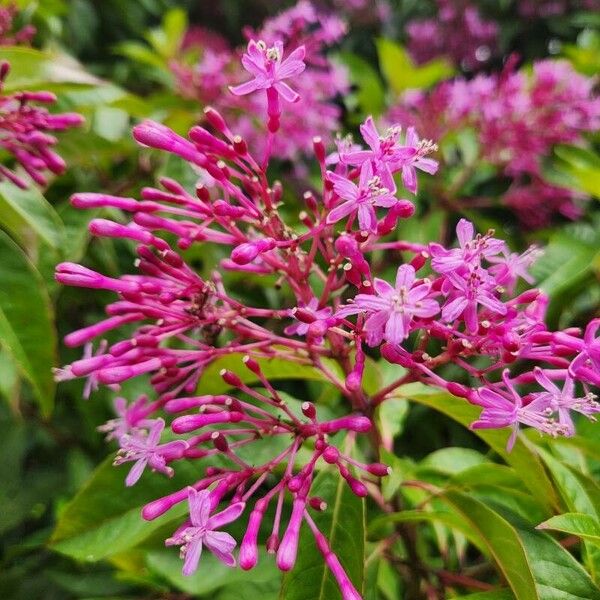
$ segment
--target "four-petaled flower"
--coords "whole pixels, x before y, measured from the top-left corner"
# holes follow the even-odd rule
[[[335,193],[345,201],[333,209],[327,216],[326,223],[333,224],[354,213],[358,213],[359,226],[362,231],[377,232],[377,218],[374,206],[389,208],[397,204],[398,200],[389,189],[383,186],[380,177],[374,174],[372,165],[370,161],[365,161],[361,168],[358,186],[348,179],[332,172],[327,175],[333,185]]]
[[[191,487],[188,488],[189,521],[185,523],[165,542],[167,546],[181,545],[181,557],[185,560],[182,571],[183,575],[188,576],[195,572],[198,566],[203,546],[207,547],[218,559],[228,566],[234,567],[237,563],[232,553],[236,545],[236,541],[230,534],[215,530],[237,519],[243,511],[245,506],[245,502],[235,502],[222,511],[210,517],[211,505],[211,492],[207,490],[198,491]]]
[[[135,431],[130,434],[123,435],[119,440],[120,448],[113,464],[118,465],[128,462],[135,461],[125,481],[127,486],[133,486],[140,478],[146,466],[149,466],[152,470],[161,472],[170,477],[175,473],[172,468],[167,465],[167,461],[181,458],[188,445],[186,441],[178,440],[159,445],[160,438],[165,425],[164,419],[160,418],[150,422],[149,431]]]
[[[375,278],[374,285],[376,295],[358,294],[352,304],[341,308],[334,316],[341,317],[362,312],[371,313],[365,323],[364,327],[367,334],[367,341],[371,346],[378,345],[384,339],[393,344],[399,344],[408,337],[413,318],[429,318],[439,312],[439,304],[434,300],[427,297],[430,292],[431,284],[425,281],[414,286],[416,276],[414,268],[410,265],[401,265],[398,269],[394,287],[384,280]]]
[[[283,80],[297,75],[303,72],[305,68],[304,58],[305,54],[305,46],[299,46],[283,61],[283,43],[278,41],[270,48],[262,41],[251,40],[248,44],[247,51],[242,58],[243,67],[255,77],[249,81],[234,87],[230,87],[230,91],[236,95],[245,95],[260,89],[267,90],[273,88],[288,102],[296,102],[300,96],[286,84]]]
[[[543,387],[545,391],[531,394],[532,401],[527,408],[534,407],[549,414],[557,413],[559,423],[564,426],[567,435],[573,435],[575,430],[570,411],[576,411],[594,420],[593,414],[600,412],[600,404],[595,401],[595,396],[589,393],[582,397],[575,397],[575,381],[567,374],[562,390],[552,381],[540,367],[534,367],[534,376],[537,382]]]
[[[461,219],[457,225],[456,232],[460,248],[446,249],[438,244],[430,244],[430,251],[433,257],[431,265],[438,273],[446,273],[467,267],[478,267],[482,258],[489,260],[505,249],[505,242],[491,237],[491,232],[485,235],[475,234],[473,224],[465,219]]]
[[[483,269],[474,269],[463,278],[454,272],[446,274],[447,280],[454,288],[449,300],[442,309],[442,318],[448,322],[453,322],[462,315],[467,329],[471,333],[476,333],[478,329],[478,305],[480,304],[497,314],[503,315],[507,314],[507,308],[500,300],[493,295],[491,288],[493,281]]]

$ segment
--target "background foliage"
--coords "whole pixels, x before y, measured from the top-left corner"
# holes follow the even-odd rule
[[[95,321],[102,312],[101,297],[59,287],[53,280],[53,266],[61,260],[80,261],[115,276],[134,259],[129,245],[89,239],[86,227],[92,215],[71,209],[67,201],[72,192],[95,190],[132,196],[163,173],[193,185],[196,176],[182,165],[140,150],[128,134],[133,121],[150,116],[182,132],[197,121],[202,107],[175,94],[169,65],[188,23],[208,25],[238,44],[244,24],[257,26],[276,6],[266,0],[215,2],[163,0],[20,0],[21,18],[38,28],[33,48],[0,47],[0,57],[13,65],[5,90],[50,89],[58,95],[57,111],[77,111],[86,117],[86,126],[62,134],[59,148],[70,169],[44,190],[19,190],[7,181],[0,184],[0,447],[3,459],[0,463],[0,597],[10,599],[258,598],[331,599],[337,596],[310,547],[300,556],[300,565],[283,579],[269,560],[250,573],[230,571],[207,555],[195,577],[182,578],[177,553],[160,545],[165,533],[173,531],[181,515],[171,513],[149,524],[141,521],[138,510],[147,500],[182,486],[194,476],[182,466],[173,480],[145,477],[136,488],[123,489],[123,471],[112,467],[110,453],[95,427],[111,416],[111,394],[102,388],[90,402],[81,401],[81,383],[54,384],[51,369],[77,357],[58,341],[67,332]],[[596,426],[582,421],[577,438],[548,441],[530,433],[521,437],[511,453],[505,452],[506,431],[468,431],[478,410],[450,396],[412,384],[382,406],[378,418],[393,451],[383,457],[394,471],[384,484],[384,497],[393,501],[398,511],[382,516],[374,504],[364,504],[324,475],[318,485],[332,509],[322,516],[321,529],[329,532],[335,550],[350,562],[349,572],[355,583],[364,580],[368,600],[412,598],[414,579],[426,579],[441,596],[475,600],[600,598],[600,443]],[[521,229],[511,213],[496,206],[484,212],[462,207],[481,230],[496,226],[517,250],[534,241],[548,248],[533,270],[538,283],[551,297],[549,321],[561,327],[580,324],[597,314],[600,301],[600,211],[600,157],[594,151],[559,145],[545,163],[546,177],[594,196],[583,219],[573,223],[558,218],[550,227],[533,232]],[[394,1],[389,18],[380,23],[368,7],[350,15],[351,32],[336,52],[338,60],[348,68],[353,86],[343,104],[347,129],[352,131],[366,114],[381,115],[392,100],[409,88],[427,89],[458,70],[443,58],[417,67],[405,50],[407,21],[433,13],[429,2]],[[568,59],[580,73],[597,74],[600,60],[599,14],[574,9],[562,17],[526,21],[518,16],[517,0],[480,1],[482,11],[500,23],[502,52],[486,68],[499,69],[510,52],[518,52],[525,64],[552,53]],[[456,206],[438,203],[438,189],[453,189],[456,198],[475,194],[474,187],[491,185],[482,166],[479,179],[470,177],[479,150],[471,131],[440,141],[440,154],[448,159],[435,184],[425,188],[419,198],[419,227],[408,226],[398,234],[415,242],[443,238],[457,220]],[[303,379],[288,389],[297,399],[318,398],[335,416],[340,398],[315,373],[292,370],[285,364],[270,364],[268,375],[285,380]],[[371,363],[369,376],[374,388],[396,378],[389,365]],[[407,527],[416,534],[414,548],[400,547],[392,534],[395,527]],[[269,303],[269,289],[253,281],[242,293]],[[189,255],[201,273],[211,257]],[[207,374],[204,379],[215,394],[224,383]],[[288,165],[281,164],[281,177],[289,176]],[[125,393],[143,392],[130,383]]]

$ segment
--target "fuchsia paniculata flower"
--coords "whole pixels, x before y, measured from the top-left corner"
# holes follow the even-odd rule
[[[7,94],[3,92],[4,83],[10,69],[9,62],[0,62],[0,147],[10,154],[14,159],[36,183],[43,186],[47,184],[46,171],[58,174],[63,173],[66,167],[64,160],[52,149],[58,140],[48,132],[59,131],[82,125],[84,117],[75,113],[51,114],[47,109],[33,103],[52,104],[57,100],[53,93],[42,91],[29,92],[24,91]],[[21,188],[27,187],[27,182],[12,169],[4,165],[0,165],[0,180],[5,178]]]
[[[98,348],[58,372],[59,379],[85,378],[94,385],[118,386],[134,377],[148,378],[154,392],[129,404],[117,403],[118,418],[102,428],[121,444],[117,462],[135,462],[125,483],[134,484],[146,466],[170,476],[182,460],[201,463],[195,482],[144,505],[142,517],[151,521],[187,499],[191,516],[166,543],[182,546],[185,575],[196,569],[203,545],[232,566],[235,540],[215,529],[248,512],[246,530],[239,543],[239,564],[244,570],[256,566],[261,542],[284,572],[296,565],[302,528],[308,527],[345,600],[357,600],[361,596],[311,515],[328,507],[312,490],[317,473],[325,470],[342,480],[354,496],[381,499],[378,480],[389,473],[388,466],[373,461],[378,449],[373,411],[407,383],[418,382],[441,389],[483,409],[472,427],[512,428],[509,445],[515,442],[517,429],[523,424],[550,435],[573,435],[572,411],[593,418],[599,407],[589,388],[600,381],[597,320],[583,334],[575,328],[551,332],[543,321],[548,299],[540,290],[526,286],[536,249],[514,255],[492,230],[481,235],[464,219],[457,224],[458,248],[397,240],[396,223],[413,215],[415,206],[382,183],[400,172],[404,187],[413,188],[413,174],[403,175],[404,167],[423,168],[418,163],[435,145],[418,143],[411,132],[401,145],[398,125],[380,139],[371,118],[362,127],[368,149],[342,144],[326,168],[328,149],[320,136],[313,138],[313,152],[321,174],[320,190],[289,187],[288,194],[304,206],[297,221],[286,219],[280,210],[285,186],[268,178],[270,151],[260,162],[248,143],[215,108],[206,107],[207,127],[194,126],[185,137],[156,122],[146,121],[133,128],[138,144],[180,157],[203,175],[194,191],[169,178],[159,178],[159,187],[144,188],[139,199],[92,193],[74,194],[72,204],[78,208],[109,208],[123,211],[125,224],[95,218],[89,225],[93,236],[127,239],[136,244],[135,273],[112,278],[72,262],[57,265],[56,279],[63,284],[112,292],[116,297],[106,308],[106,319],[69,334],[64,340],[71,348],[97,342]],[[332,416],[305,398],[293,403],[265,368],[273,358],[294,367],[311,368],[343,398]],[[247,281],[265,276],[277,281],[268,305],[252,305],[238,289],[229,290],[228,272],[242,272]],[[363,381],[367,362],[378,356],[400,367],[397,380],[374,393]],[[223,259],[200,276],[179,252],[199,245],[218,246]],[[205,393],[205,371],[226,358],[229,368],[220,371],[226,393]],[[256,460],[258,443],[275,440],[271,454]],[[386,271],[396,273],[393,286],[379,270],[384,252]],[[376,445],[366,452],[357,441],[362,436]],[[118,341],[102,342],[109,331]],[[433,161],[422,170],[433,171]]]

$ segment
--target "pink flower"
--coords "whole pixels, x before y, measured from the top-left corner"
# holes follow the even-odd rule
[[[370,314],[364,326],[368,336],[367,340],[370,346],[378,345],[384,339],[393,344],[399,344],[408,337],[414,317],[429,318],[439,312],[439,305],[435,300],[426,297],[430,294],[431,285],[428,281],[415,285],[415,269],[409,265],[402,265],[398,269],[394,288],[384,280],[375,278],[374,285],[376,295],[358,294],[355,298],[353,304],[341,308],[335,315],[340,317],[365,311]]]
[[[245,95],[260,89],[275,89],[287,102],[295,102],[299,100],[299,95],[282,80],[298,75],[304,71],[306,65],[303,61],[305,54],[304,45],[297,48],[283,61],[283,42],[276,42],[273,46],[268,48],[264,42],[252,40],[248,43],[247,51],[242,58],[242,62],[245,69],[255,77],[251,80],[235,87],[230,87],[230,91],[235,95]]]
[[[494,282],[483,269],[474,269],[464,276],[460,276],[453,272],[446,275],[447,280],[454,288],[448,301],[442,309],[442,318],[448,322],[453,322],[462,315],[467,329],[471,333],[477,332],[478,326],[478,304],[482,305],[494,313],[501,315],[505,315],[507,311],[506,307],[492,292]]]
[[[329,307],[325,307],[321,309],[318,309],[319,302],[317,298],[312,298],[306,305],[300,307],[303,314],[302,320],[298,319],[298,322],[285,328],[284,333],[287,335],[306,335],[309,329],[310,323],[319,320],[324,320],[331,316],[333,310]]]
[[[551,414],[558,413],[558,423],[564,426],[566,435],[573,435],[575,431],[573,421],[570,415],[570,411],[578,412],[595,421],[593,414],[600,412],[600,405],[595,400],[595,395],[590,393],[582,397],[575,397],[575,382],[569,375],[565,378],[562,390],[549,378],[545,371],[538,367],[534,367],[534,376],[537,382],[543,387],[545,391],[531,394],[532,402],[528,405],[529,409],[535,406],[539,410],[544,410]]]
[[[374,174],[372,165],[370,161],[365,161],[361,168],[360,177],[358,186],[348,179],[335,173],[329,173],[328,178],[333,184],[335,193],[345,201],[333,209],[328,215],[326,220],[327,224],[333,224],[352,214],[358,213],[359,226],[362,231],[377,232],[377,219],[374,207],[384,207],[389,208],[395,205],[398,201],[388,188],[383,187],[380,177]]]
[[[417,177],[416,168],[430,174],[436,174],[438,167],[438,162],[432,159],[426,158],[426,155],[437,150],[437,145],[429,140],[419,140],[417,133],[413,127],[409,127],[406,134],[406,146],[403,153],[399,153],[398,163],[394,166],[394,170],[402,169],[402,181],[407,190],[414,194],[417,194]]]
[[[160,438],[165,425],[164,419],[160,418],[151,422],[149,432],[136,431],[131,434],[124,434],[119,441],[121,447],[114,461],[115,466],[127,462],[136,461],[126,479],[126,486],[133,486],[140,478],[146,466],[150,466],[153,471],[159,471],[170,477],[175,473],[172,468],[167,466],[167,462],[182,457],[184,451],[188,444],[182,440],[178,440],[159,445]]]
[[[235,539],[229,534],[215,530],[237,519],[245,508],[245,503],[239,502],[232,504],[224,510],[210,517],[211,505],[211,492],[207,490],[196,491],[193,487],[187,487],[190,521],[181,527],[165,542],[167,546],[180,545],[182,558],[184,558],[183,575],[188,576],[195,572],[198,566],[203,546],[207,547],[220,561],[230,567],[235,567],[236,561],[232,553],[236,545]]]

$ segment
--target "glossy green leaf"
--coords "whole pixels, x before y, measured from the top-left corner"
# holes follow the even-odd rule
[[[239,591],[248,586],[269,584],[273,593],[271,597],[276,599],[280,583],[281,575],[277,568],[273,557],[262,552],[256,567],[250,571],[245,571],[239,568],[230,568],[216,558],[207,550],[202,553],[198,570],[190,576],[185,576],[181,573],[182,561],[176,548],[149,551],[145,558],[146,566],[151,572],[160,576],[176,588],[187,594],[195,596],[209,594],[212,599],[215,593],[221,589],[225,597],[229,586],[237,589],[240,598],[245,597]]]
[[[64,53],[55,51],[51,52],[45,52],[25,47],[0,47],[0,60],[7,60],[11,66],[11,71],[2,90],[7,93],[28,89],[51,88],[53,83],[68,83],[96,85],[102,82],[89,73],[72,57]]]
[[[588,514],[576,513],[566,513],[564,514],[555,516],[545,521],[536,527],[539,529],[559,531],[570,535],[574,535],[590,541],[596,544],[600,544],[600,521],[596,518]]]
[[[245,367],[242,361],[243,355],[237,353],[221,357],[209,365],[199,381],[198,392],[202,394],[221,394],[232,388],[230,385],[224,382],[219,373],[223,368],[235,373],[247,384],[252,384],[259,381],[258,376]],[[299,364],[290,360],[279,358],[269,358],[267,359],[257,359],[266,378],[270,380],[304,380],[329,381],[322,372],[312,366]],[[335,363],[325,361],[336,374],[340,375],[339,369]]]
[[[130,466],[114,467],[110,456],[95,471],[78,493],[61,512],[50,542],[54,550],[83,561],[97,561],[133,548],[151,536],[155,531],[174,520],[173,529],[178,526],[178,522],[187,511],[187,502],[183,502],[155,520],[148,522],[141,517],[141,509],[147,502],[182,488],[198,478],[195,466],[185,462],[175,464],[175,475],[172,480],[155,473],[145,473],[137,484],[129,489],[125,487],[124,480]]]
[[[5,233],[0,231],[0,318],[0,344],[6,352],[10,354],[20,373],[30,383],[36,399],[44,415],[49,415],[53,406],[55,385],[51,369],[56,364],[57,338],[53,320],[53,309],[43,280],[34,266],[19,247],[5,234]]]
[[[543,600],[536,590],[536,586],[524,547],[518,534],[511,524],[496,512],[481,502],[461,492],[450,490],[440,496],[457,510],[469,524],[486,545],[491,555],[516,596],[520,600]]]
[[[363,586],[364,567],[365,508],[364,501],[352,493],[344,480],[328,471],[324,471],[316,478],[310,494],[323,498],[328,504],[327,510],[314,515],[314,519],[320,530],[328,540],[330,547],[337,557],[360,594]],[[297,561],[293,570],[284,575],[280,596],[280,600],[337,600],[341,598],[336,582],[328,570],[322,556],[316,547],[313,534],[305,523],[300,538]]]
[[[382,72],[393,91],[399,94],[409,89],[426,89],[438,82],[451,76],[454,70],[450,63],[443,59],[435,59],[421,66],[415,65],[404,48],[391,40],[384,38],[378,38],[376,43],[380,66]]]
[[[558,506],[558,499],[553,486],[534,448],[524,442],[524,438],[520,436],[511,452],[506,451],[506,444],[509,434],[506,430],[489,430],[481,429],[473,431],[492,448],[508,464],[513,467],[526,486],[542,504],[549,511],[554,507]],[[432,408],[445,414],[466,427],[478,418],[479,410],[462,399],[455,397],[448,393],[433,389],[420,384],[409,384],[399,389],[397,395]]]
[[[0,225],[12,234],[24,248],[29,248],[35,240],[35,235],[52,249],[60,249],[64,241],[64,227],[60,218],[54,209],[37,188],[32,185],[26,189],[21,189],[7,181],[1,181],[0,186]]]

